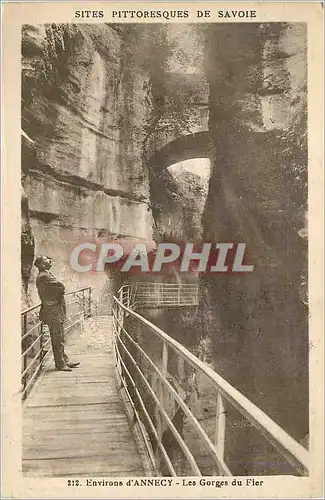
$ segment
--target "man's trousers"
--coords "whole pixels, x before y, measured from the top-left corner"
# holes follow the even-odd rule
[[[53,353],[54,357],[55,367],[58,369],[65,367],[69,361],[69,359],[64,350],[64,322],[57,320],[53,320],[48,322],[50,333]]]

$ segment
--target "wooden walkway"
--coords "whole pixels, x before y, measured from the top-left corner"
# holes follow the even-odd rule
[[[141,448],[135,439],[121,394],[116,385],[112,338],[111,317],[95,317],[85,322],[85,332],[74,332],[68,339],[66,351],[72,361],[80,361],[80,366],[71,372],[60,372],[55,370],[52,360],[47,366],[23,406],[23,474],[30,476],[93,476],[145,476],[144,463]]]

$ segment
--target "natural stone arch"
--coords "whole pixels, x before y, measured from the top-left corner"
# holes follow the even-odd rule
[[[189,159],[210,157],[210,136],[209,132],[201,132],[192,134],[185,135],[175,140],[170,142],[152,155],[148,162],[149,167],[161,169],[165,169],[174,164]]]

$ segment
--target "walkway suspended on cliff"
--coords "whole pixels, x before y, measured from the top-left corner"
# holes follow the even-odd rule
[[[38,382],[29,395],[23,406],[23,474],[34,476],[133,476],[143,476],[150,475],[150,469],[146,468],[146,460],[141,448],[141,441],[136,439],[135,427],[115,380],[115,363],[113,353],[112,322],[110,317],[97,317],[86,320],[84,331],[77,330],[70,335],[67,344],[67,351],[72,359],[80,360],[80,366],[71,373],[55,371],[53,361],[46,366]]]
[[[262,411],[190,351],[134,310],[133,291],[131,286],[123,286],[114,299],[113,316],[91,317],[91,288],[80,290],[71,294],[68,308],[75,307],[75,311],[70,316],[67,352],[81,361],[81,365],[70,373],[56,371],[45,353],[46,333],[43,329],[29,347],[24,346],[23,360],[35,350],[33,359],[22,372],[22,394],[26,399],[23,405],[23,473],[32,476],[138,476],[161,475],[174,476],[197,475],[250,475],[258,470],[260,474],[308,474],[308,451],[292,438]],[[23,343],[28,338],[27,333],[42,327],[27,320],[23,311]],[[32,386],[32,376],[26,377],[32,362],[36,384]],[[240,440],[245,442],[244,453],[238,454]]]

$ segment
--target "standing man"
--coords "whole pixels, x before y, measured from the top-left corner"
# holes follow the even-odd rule
[[[50,258],[41,254],[35,261],[34,265],[38,268],[39,272],[36,280],[36,284],[39,296],[41,300],[40,320],[49,326],[53,353],[56,369],[62,371],[67,371],[72,372],[71,368],[77,367],[80,363],[78,362],[71,363],[64,351],[64,322],[66,318],[66,306],[64,297],[65,289],[64,285],[56,279],[50,271],[52,263]]]

